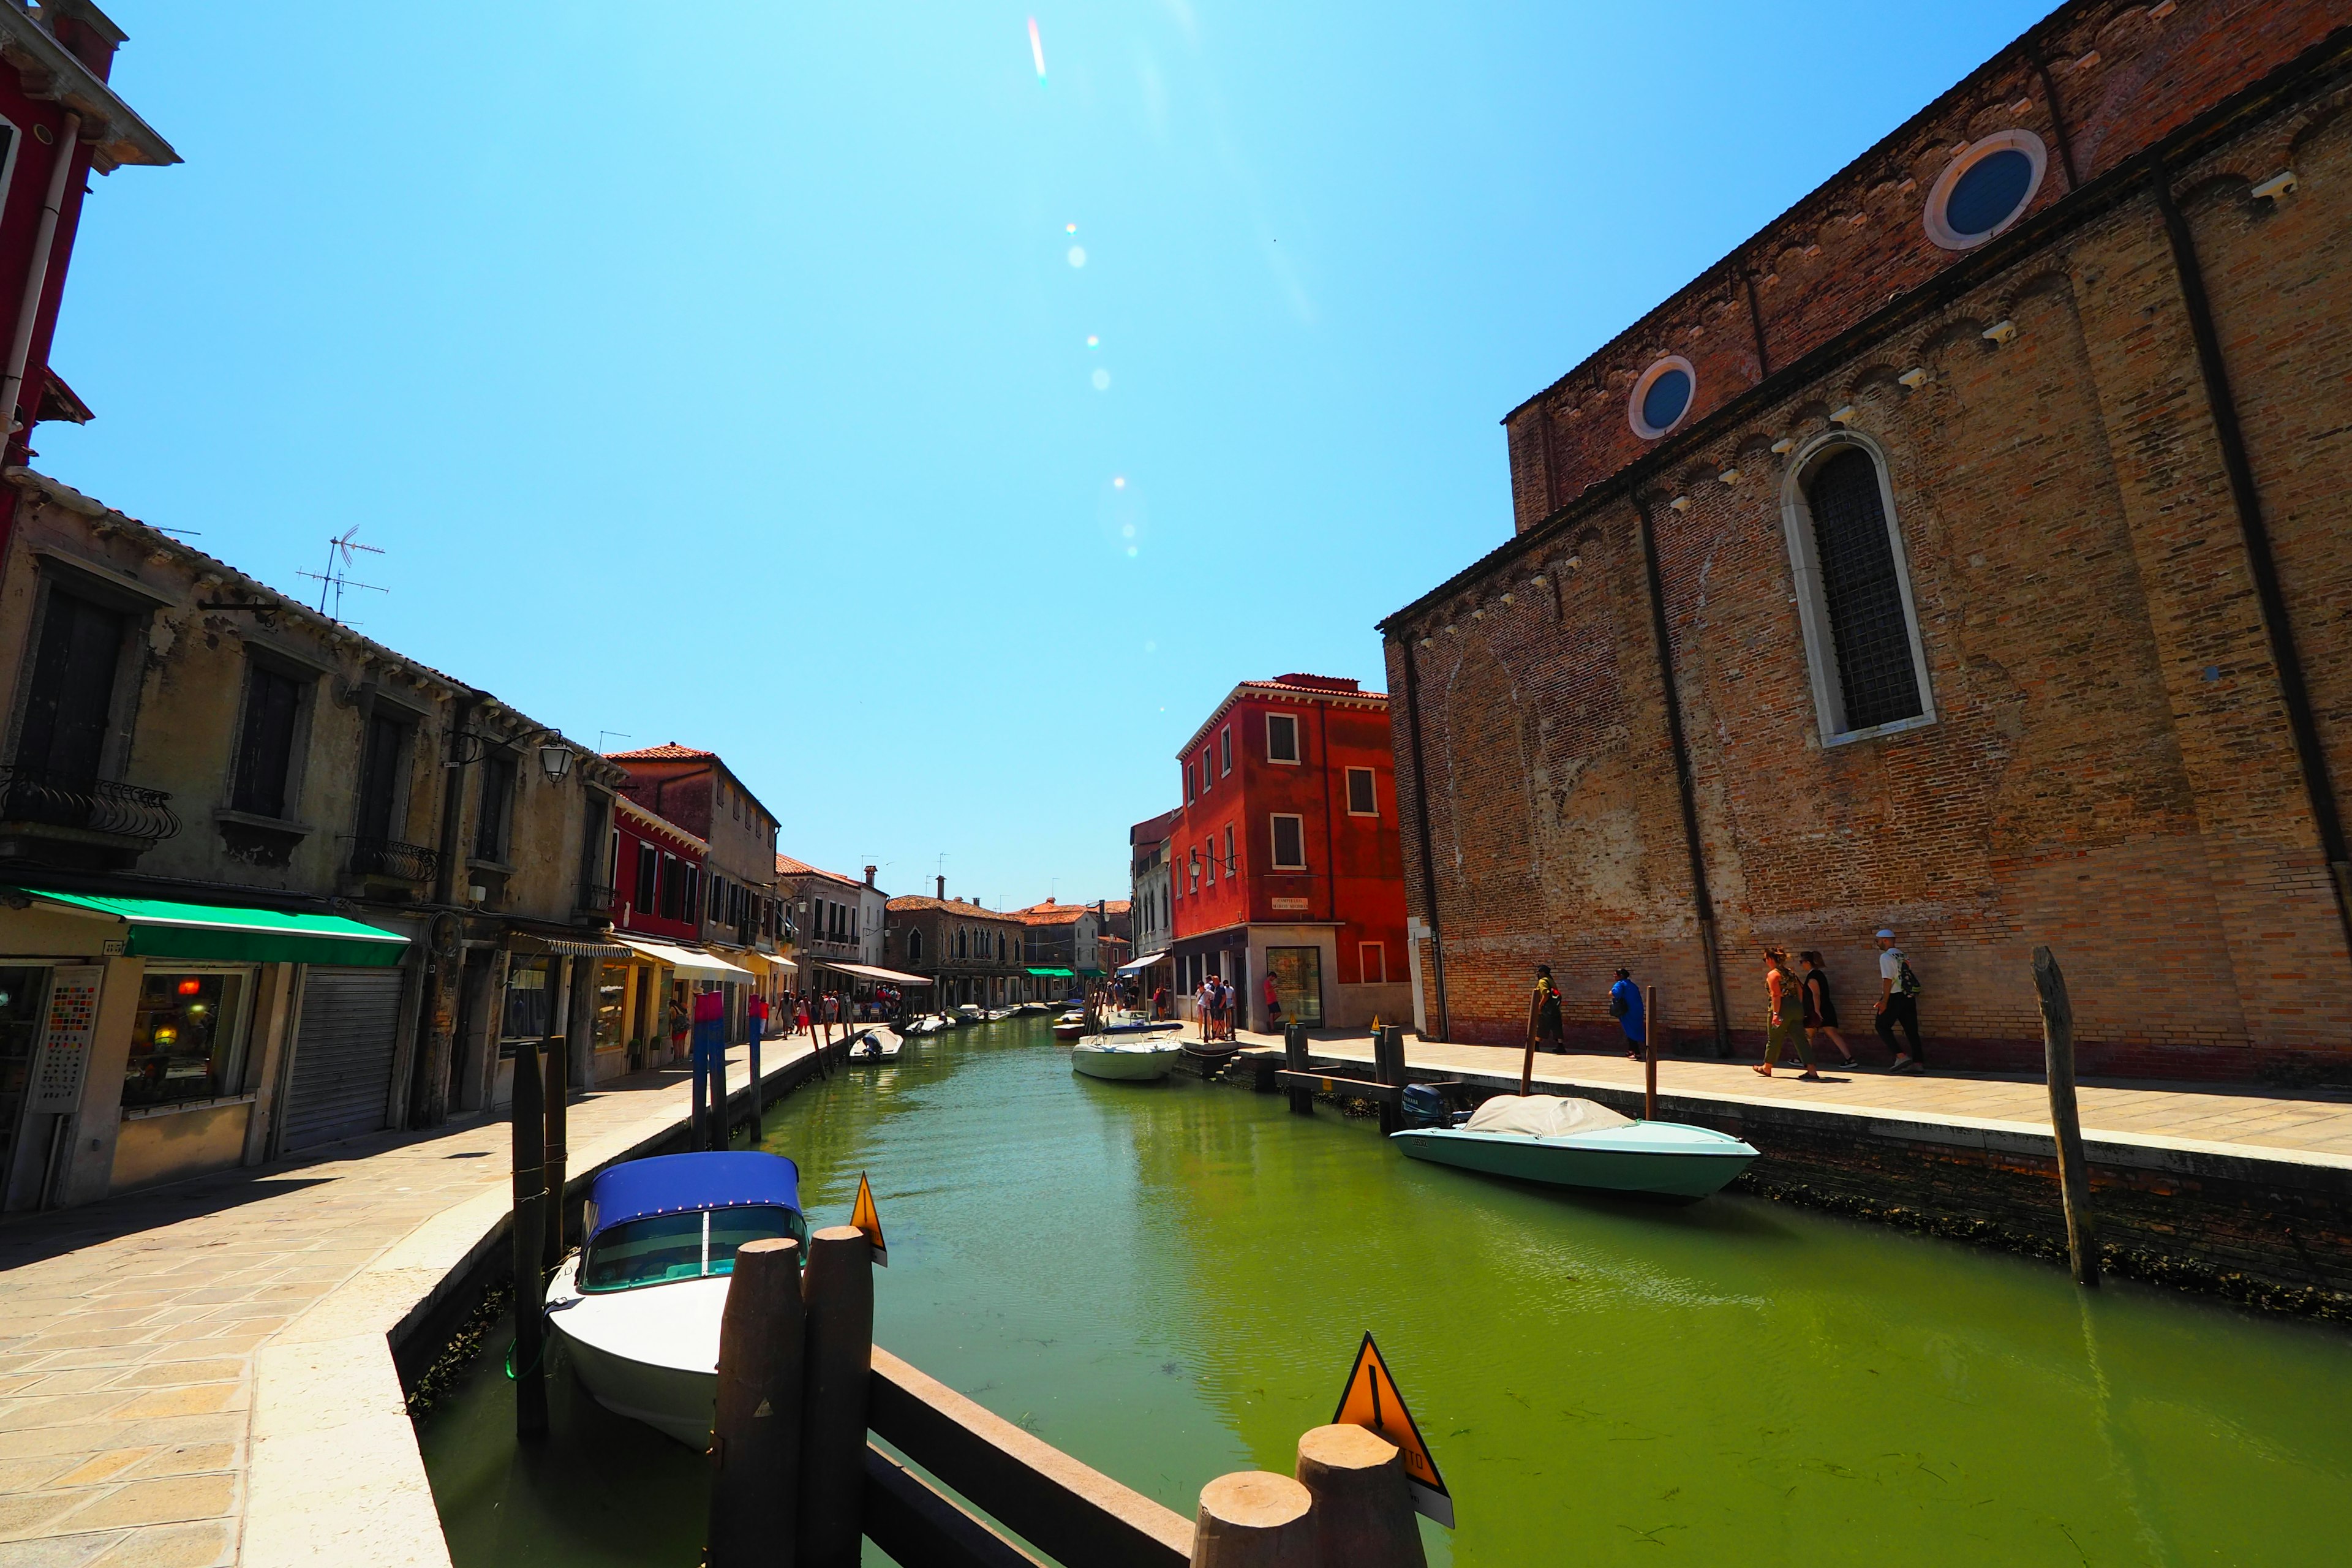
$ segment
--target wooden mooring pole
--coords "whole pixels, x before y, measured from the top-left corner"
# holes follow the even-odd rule
[[[1334,1424],[1311,1429],[1299,1439],[1296,1477],[1312,1497],[1317,1542],[1315,1562],[1322,1568],[1427,1568],[1402,1450],[1364,1426]]]
[[[1375,1079],[1379,1083],[1402,1089],[1406,1082],[1406,1075],[1402,1026],[1388,1026],[1375,1031],[1373,1037]],[[1378,1104],[1379,1129],[1384,1135],[1395,1133],[1402,1126],[1402,1100],[1401,1097],[1393,1100],[1384,1098]]]
[[[516,1430],[519,1440],[535,1440],[544,1436],[548,1427],[543,1346],[546,1329],[541,1264],[545,1222],[545,1130],[541,1072],[537,1043],[527,1039],[518,1043],[513,1067],[511,1119],[512,1172],[511,1263],[514,1289],[514,1342],[510,1354],[516,1397]]]
[[[1644,1085],[1644,1121],[1657,1121],[1658,1012],[1657,986],[1648,986],[1643,1028]]]
[[[1229,1474],[1210,1482],[1201,1493],[1189,1568],[1295,1568],[1318,1563],[1313,1497],[1298,1480],[1269,1472],[1244,1472]]]
[[[874,1290],[870,1238],[855,1226],[821,1228],[813,1236],[809,1263],[802,1283],[806,1312],[805,1384],[799,1481],[798,1563],[804,1568],[854,1568],[860,1562],[869,1390],[872,1371]]]
[[[563,1212],[567,1175],[568,1051],[561,1040],[551,1042],[546,1055],[544,1117],[545,1130],[542,1189],[546,1195],[541,1258],[543,1270],[551,1272],[563,1258]]]
[[[1297,1072],[1307,1072],[1309,1067],[1306,1025],[1294,1022],[1285,1026],[1286,1069]],[[1288,1091],[1290,1110],[1295,1114],[1312,1116],[1314,1104],[1312,1089],[1294,1085]]]
[[[2032,966],[2044,1027],[2047,1083],[2071,1266],[2078,1284],[2095,1289],[2099,1283],[2098,1253],[2091,1208],[2088,1173],[2075,1097],[2071,1003],[2062,970],[2047,945],[2037,945],[2032,952]]]
[[[708,1521],[706,1568],[793,1568],[796,1545],[803,1400],[804,1319],[798,1241],[788,1237],[750,1241],[737,1251],[723,1312],[719,1356],[712,1487]]]

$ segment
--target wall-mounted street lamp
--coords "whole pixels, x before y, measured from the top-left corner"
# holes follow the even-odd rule
[[[540,757],[542,769],[551,784],[560,784],[568,774],[573,762],[573,754],[570,747],[556,742],[541,745]]]

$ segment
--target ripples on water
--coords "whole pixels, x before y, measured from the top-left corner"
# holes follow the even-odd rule
[[[877,1340],[993,1410],[1188,1517],[1206,1479],[1241,1467],[1290,1471],[1298,1433],[1329,1417],[1360,1333],[1376,1333],[1457,1500],[1458,1532],[1424,1526],[1433,1563],[2299,1563],[2339,1561],[2352,1468],[2352,1336],[2121,1284],[2082,1295],[2059,1268],[1734,1196],[1675,1209],[1563,1195],[1403,1160],[1363,1121],[1290,1117],[1285,1100],[1190,1081],[1124,1086],[1074,1077],[1041,1018],[931,1037],[891,1067],[856,1069],[796,1093],[769,1115],[766,1147],[799,1160],[813,1224],[845,1220],[861,1171],[872,1173],[893,1258],[877,1281]],[[698,1562],[706,1491],[700,1459],[600,1410],[557,1377],[554,1441],[518,1456],[503,1381],[489,1357],[468,1386],[424,1424],[424,1451],[458,1568]]]

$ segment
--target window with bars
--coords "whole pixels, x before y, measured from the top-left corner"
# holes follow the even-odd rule
[[[1847,444],[1813,467],[1803,488],[1819,593],[1812,608],[1818,622],[1815,654],[1831,653],[1834,668],[1822,672],[1836,710],[1825,719],[1824,730],[1833,734],[1856,732],[1921,716],[1926,710],[1911,620],[1875,458],[1863,447]]]

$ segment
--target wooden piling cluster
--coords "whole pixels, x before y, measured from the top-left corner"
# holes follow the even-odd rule
[[[845,1225],[814,1232],[805,1269],[799,1267],[798,1244],[791,1239],[755,1240],[739,1250],[721,1326],[706,1568],[855,1568],[862,1548],[869,1384],[874,1355],[872,1253],[866,1233]]]
[[[1425,1568],[1426,1562],[1401,1449],[1366,1426],[1333,1424],[1310,1430],[1299,1439],[1294,1478],[1265,1472],[1236,1472],[1213,1480],[1202,1491],[1190,1563],[1192,1568],[1271,1568],[1277,1564],[1330,1568]]]

